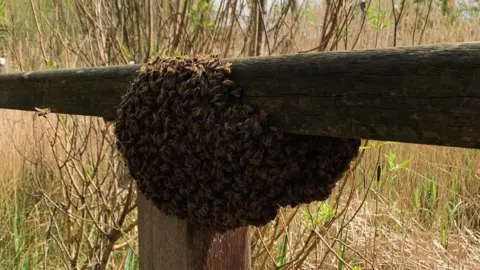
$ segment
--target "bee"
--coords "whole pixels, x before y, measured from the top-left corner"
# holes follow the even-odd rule
[[[225,131],[231,134],[233,134],[237,133],[237,129],[235,123],[227,122],[226,122],[224,127]]]
[[[227,118],[231,118],[230,119],[235,117],[237,113],[236,107],[235,106],[231,106],[227,108],[224,113],[223,116]]]
[[[280,174],[281,169],[278,167],[275,167],[268,169],[268,173],[271,178],[277,178]]]
[[[213,183],[213,189],[215,192],[219,192],[223,189],[223,185],[222,182],[217,181]]]
[[[186,99],[191,97],[193,94],[193,90],[190,88],[186,89],[182,94],[182,96],[183,100],[187,100]]]
[[[224,67],[225,72],[229,74],[231,73],[231,69],[232,63],[229,62],[225,64]]]
[[[222,85],[223,83],[223,86],[231,88],[235,88],[235,83],[232,81],[228,79],[224,79],[226,80],[223,80]]]
[[[288,163],[289,168],[291,171],[292,172],[296,173],[300,171],[300,168],[297,162],[289,160],[291,161],[289,162]]]
[[[236,128],[240,130],[243,128],[244,123],[240,121],[239,120],[236,124]]]
[[[237,98],[240,98],[242,93],[242,89],[238,88],[230,92],[230,96],[231,95]]]
[[[162,164],[160,167],[160,171],[163,173],[165,173],[169,171],[169,166],[166,164]]]
[[[224,141],[235,141],[235,137],[231,134],[227,133],[226,131],[222,131],[222,136]]]
[[[310,180],[312,177],[312,171],[307,169],[308,170],[304,170],[302,173],[302,175],[303,179],[308,180]]]
[[[196,123],[194,123],[192,127],[191,132],[194,134],[198,134],[198,133],[200,126]]]
[[[242,202],[241,201],[241,197],[240,193],[236,192],[233,194],[233,202],[238,203]]]
[[[265,151],[260,149],[259,151],[258,148],[256,148],[257,150],[254,152],[253,153],[250,158],[257,159],[258,159],[262,160],[263,158],[264,152]]]
[[[259,118],[261,123],[266,123],[267,121],[267,115],[268,115],[266,111],[264,109],[260,109],[259,112]]]
[[[198,208],[197,214],[202,217],[204,217],[208,215],[208,205],[204,203],[204,205],[203,203],[199,209]]]
[[[232,173],[233,172],[233,168],[232,168],[231,164],[227,163],[221,168],[226,172],[228,173]]]
[[[218,82],[222,82],[224,79],[225,75],[221,72],[215,72],[212,74],[212,78],[215,82],[214,84],[215,86]]]
[[[252,143],[250,141],[251,136],[250,132],[246,131],[245,132],[243,135],[242,141],[246,144],[244,144],[245,148],[250,148]],[[249,146],[246,145],[248,144]]]
[[[253,119],[251,118],[246,119],[243,123],[244,129],[249,129],[253,124]]]
[[[169,190],[165,188],[163,191],[163,200],[168,201],[170,200],[170,195]]]
[[[185,81],[185,79],[191,76],[192,71],[191,67],[184,67],[184,69],[180,75],[179,76],[179,80],[184,81]]]
[[[207,66],[208,69],[215,69],[219,64],[219,62],[217,61],[212,61],[208,63]]]
[[[264,180],[266,180],[268,177],[268,169],[264,168],[257,168],[257,171],[256,172],[259,177]]]
[[[250,114],[254,112],[254,108],[251,106],[247,104],[244,105],[244,109],[248,115],[249,114]]]
[[[50,113],[52,111],[48,108],[43,109],[35,107],[34,108],[37,112],[36,114],[37,116],[46,118],[46,115]]]
[[[266,135],[268,136],[264,136],[262,140],[263,145],[268,148],[270,148],[272,146],[272,142],[273,138],[271,135]]]
[[[263,130],[262,126],[257,126],[255,127],[254,128],[253,137],[255,137],[255,138],[260,136],[263,131]]]
[[[212,94],[218,94],[222,93],[222,87],[219,85],[217,85],[215,86],[211,88],[210,87],[209,93]]]
[[[218,157],[222,157],[226,156],[226,151],[225,147],[222,146],[222,147],[217,148],[215,152],[215,156]]]
[[[200,96],[201,94],[202,89],[201,88],[197,86],[193,91],[193,96],[196,97]]]
[[[216,94],[212,100],[210,102],[211,104],[219,102],[220,100],[224,98],[224,95],[222,94]]]
[[[142,65],[139,70],[138,73],[142,74],[146,74],[147,72],[147,67],[143,65]]]
[[[262,162],[262,160],[260,159],[256,159],[252,158],[250,159],[249,160],[249,164],[256,166],[260,166]]]

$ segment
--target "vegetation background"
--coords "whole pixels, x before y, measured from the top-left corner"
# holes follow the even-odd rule
[[[156,56],[207,53],[215,53],[225,57],[283,54],[312,51],[333,51],[480,40],[480,13],[478,1],[424,0],[367,0],[363,9],[360,0],[114,0],[0,0],[2,52],[7,58],[6,72],[141,63]],[[385,142],[365,141],[360,160],[340,183],[327,201],[282,210],[274,221],[264,227],[252,228],[252,257],[255,269],[476,269],[480,263],[480,156],[478,150]],[[111,127],[98,118],[50,114],[40,118],[33,113],[1,110],[0,123],[0,269],[138,269],[135,188],[115,150]]]

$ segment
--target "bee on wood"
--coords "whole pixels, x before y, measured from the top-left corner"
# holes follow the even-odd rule
[[[46,115],[50,113],[52,111],[48,108],[45,108],[43,109],[35,107],[34,108],[37,112],[36,114],[37,116],[46,118]]]

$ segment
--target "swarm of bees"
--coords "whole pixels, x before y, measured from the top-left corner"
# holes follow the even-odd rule
[[[261,226],[275,218],[278,208],[287,205],[294,206],[328,198],[337,181],[342,177],[351,162],[358,154],[360,140],[301,135],[285,134],[279,129],[269,124],[267,112],[259,108],[241,103],[242,89],[237,83],[229,79],[231,63],[222,64],[216,56],[192,57],[158,58],[142,67],[118,106],[115,130],[117,145],[140,191],[164,213],[177,216],[190,222],[220,232],[248,225]]]

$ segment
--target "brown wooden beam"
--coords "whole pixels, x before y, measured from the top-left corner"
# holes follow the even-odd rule
[[[273,123],[288,132],[332,136],[452,146],[472,148],[480,148],[480,62],[480,42],[371,50],[303,54],[224,60],[232,62],[232,78],[245,89],[244,102],[260,105],[266,108]],[[0,75],[0,108],[30,110],[34,107],[49,107],[54,112],[72,114],[113,117],[114,108],[140,66],[121,66],[18,73]]]
[[[274,124],[283,128],[287,132],[341,137],[359,137],[365,139],[480,148],[480,48],[480,43],[453,44],[354,51],[304,54],[224,60],[232,62],[232,78],[245,89],[244,102],[260,105],[266,108]],[[31,110],[35,107],[49,107],[52,111],[61,113],[112,117],[115,106],[140,66],[136,65],[5,74],[0,76],[0,108]]]

